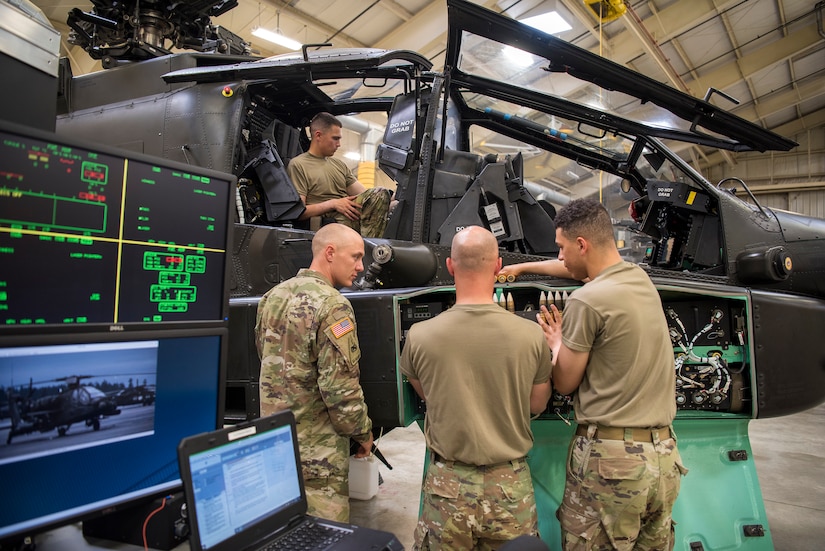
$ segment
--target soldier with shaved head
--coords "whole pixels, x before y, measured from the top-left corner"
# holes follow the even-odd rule
[[[318,517],[349,522],[348,458],[350,437],[362,444],[355,456],[366,457],[372,448],[372,428],[359,379],[360,351],[352,305],[337,289],[350,285],[363,267],[364,245],[362,237],[352,229],[339,224],[330,224],[317,231],[312,242],[313,259],[309,268],[300,270],[296,276],[270,289],[259,301],[255,331],[258,353],[261,360],[260,387],[261,417],[290,408],[296,416],[301,461],[310,514]]]
[[[454,237],[447,268],[455,280],[456,304],[434,318],[414,324],[409,330],[399,366],[426,404],[425,436],[430,455],[423,490],[423,506],[415,534],[415,550],[452,550],[495,549],[520,535],[537,535],[537,513],[530,471],[525,458],[533,443],[529,417],[544,410],[550,395],[551,356],[540,328],[536,323],[514,315],[493,302],[494,281],[502,263],[496,238],[485,228],[474,226],[461,230]]]

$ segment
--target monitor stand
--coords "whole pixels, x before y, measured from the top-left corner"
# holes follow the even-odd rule
[[[169,551],[187,539],[189,532],[185,510],[185,503],[183,493],[179,492],[133,504],[128,504],[116,511],[83,521],[82,531],[85,538],[98,538],[131,544],[144,547],[143,529],[146,524],[146,543],[149,548],[164,551]]]

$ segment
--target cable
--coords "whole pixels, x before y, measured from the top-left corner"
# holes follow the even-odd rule
[[[165,506],[167,501],[171,496],[164,496],[163,500],[161,505],[150,513],[146,518],[143,524],[142,531],[142,535],[144,547],[145,550],[148,551],[147,534],[147,526],[150,519],[156,514],[162,510]]]

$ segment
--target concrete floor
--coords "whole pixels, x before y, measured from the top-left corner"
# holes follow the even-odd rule
[[[751,421],[749,433],[759,480],[776,551],[812,551],[825,549],[825,404],[791,416]]]
[[[825,548],[825,404],[816,408],[790,416],[750,422],[750,440],[775,551],[819,551]],[[375,497],[366,501],[351,500],[351,519],[353,523],[394,533],[408,551],[412,549],[413,534],[417,519],[425,450],[424,437],[416,424],[406,428],[397,428],[384,435],[378,445],[394,469],[389,470],[381,464],[379,471],[384,481]],[[85,540],[79,523],[66,526],[38,537],[38,551],[91,550],[139,550],[143,547],[98,540]],[[184,542],[175,551],[189,550],[188,542]],[[735,551],[730,548],[705,551]],[[690,484],[690,474],[683,483]],[[560,551],[556,545],[551,551]]]
[[[816,408],[790,416],[752,421],[749,428],[752,449],[762,492],[775,551],[817,551],[825,548],[825,403]],[[381,464],[379,471],[384,479],[375,498],[365,501],[351,500],[351,522],[394,533],[408,551],[412,549],[413,533],[417,519],[425,450],[423,435],[417,425],[413,423],[410,427],[394,429],[382,437],[378,446],[394,469],[389,470]],[[689,484],[689,476],[683,483]]]
[[[413,424],[405,428],[396,428],[381,437],[376,445],[393,468],[389,470],[381,463],[379,467],[379,472],[383,481],[379,486],[378,493],[374,498],[365,501],[350,499],[351,510],[350,515],[350,523],[393,532],[408,551],[412,549],[413,535],[418,516],[425,452],[424,436],[417,424]]]

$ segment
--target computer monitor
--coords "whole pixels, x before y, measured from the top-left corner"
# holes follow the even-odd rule
[[[181,487],[175,448],[183,437],[219,428],[222,424],[228,337],[228,273],[236,177],[232,175],[70,138],[0,121],[0,474],[4,498],[0,507],[0,542],[12,541],[62,524],[116,510]]]
[[[0,543],[125,506],[139,499],[172,491],[181,487],[175,450],[182,437],[213,430],[221,425],[226,354],[227,332],[210,330],[168,330],[140,332],[140,338],[123,339],[107,335],[85,335],[86,340],[63,335],[12,346],[8,340],[0,341],[0,473],[4,497],[0,502]]]
[[[131,331],[162,324],[173,328],[223,324],[228,316],[227,261],[235,200],[236,176],[102,145],[78,142],[68,138],[0,121],[0,334],[36,332]]]

